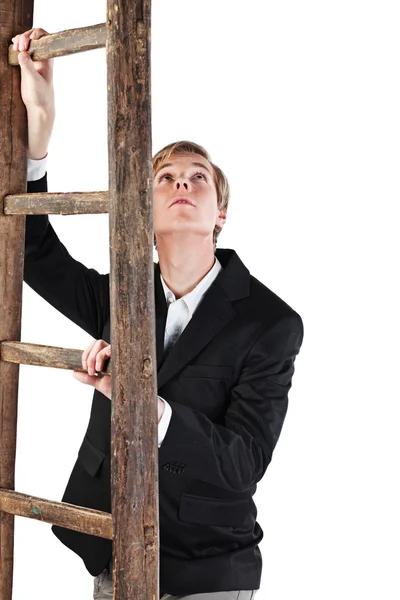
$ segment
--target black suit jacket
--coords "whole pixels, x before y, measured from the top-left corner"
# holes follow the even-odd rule
[[[158,392],[172,407],[172,416],[166,436],[159,450],[160,586],[160,593],[185,594],[259,588],[262,564],[259,545],[264,533],[256,520],[257,511],[252,497],[270,461],[285,418],[295,361],[303,339],[303,325],[300,316],[280,298],[251,275],[233,250],[222,249],[215,252],[223,268],[208,290],[195,313],[174,347],[163,362],[163,344],[167,307],[160,279],[159,265],[155,264],[155,289]],[[110,340],[109,297],[109,277],[86,267],[72,258],[57,237],[47,216],[28,216],[26,233],[25,281],[46,300],[96,339]],[[62,501],[110,512],[110,400],[95,390],[89,423]],[[108,564],[112,550],[112,541],[54,526],[55,535],[82,558],[89,572],[96,576]],[[28,184],[28,192],[47,191],[45,178]]]

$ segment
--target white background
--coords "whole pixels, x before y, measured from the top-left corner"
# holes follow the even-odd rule
[[[396,1],[249,0],[245,2],[228,0],[154,0],[152,36],[152,99],[153,151],[182,138],[202,143],[229,177],[232,193],[228,221],[218,246],[234,247],[251,272],[301,314],[305,328],[304,342],[297,361],[286,422],[272,462],[255,496],[264,537],[261,546],[264,564],[261,588],[256,600],[311,600],[398,599],[400,595],[399,570],[399,394],[398,379],[399,335],[398,250],[395,210],[399,200],[399,15]],[[70,372],[21,366],[16,490],[60,501],[86,428],[93,390],[75,381]],[[56,60],[55,73],[57,117],[49,154],[49,185],[51,191],[104,190],[108,189],[105,49]],[[52,534],[48,525],[16,517],[14,599],[89,600],[93,582],[79,557],[64,547]],[[28,288],[24,286],[23,341],[84,349],[92,339],[45,303]],[[108,271],[108,216],[51,217],[55,228],[73,256],[104,273]],[[62,6],[49,0],[36,0],[35,23],[51,32],[105,22],[105,4],[92,0],[71,0]]]

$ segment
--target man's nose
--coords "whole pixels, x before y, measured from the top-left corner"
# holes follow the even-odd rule
[[[176,187],[178,190],[183,188],[183,189],[187,190],[189,189],[187,180],[184,179],[184,178],[180,178],[176,180]]]

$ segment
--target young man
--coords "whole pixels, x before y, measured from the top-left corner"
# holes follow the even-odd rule
[[[160,584],[160,598],[189,600],[252,600],[260,585],[262,563],[259,545],[264,533],[256,520],[256,508],[252,498],[270,461],[284,421],[295,361],[303,340],[303,325],[299,314],[252,276],[233,250],[215,248],[216,239],[225,222],[229,192],[228,181],[203,148],[190,142],[179,142],[166,147],[154,157],[154,228],[159,260],[154,269],[159,410],[158,440],[159,448]],[[110,512],[110,379],[95,377],[95,371],[101,369],[105,358],[110,356],[109,275],[102,275],[74,260],[58,239],[46,215],[27,217],[25,281],[51,304],[93,336],[94,341],[81,357],[88,374],[74,374],[79,379],[96,387],[88,428],[62,501]],[[28,111],[29,192],[47,190],[45,158],[54,120],[51,61],[34,64],[25,51],[30,41],[46,33],[37,29],[15,37],[22,73],[22,95]],[[82,558],[89,572],[95,576],[94,598],[112,598],[112,579],[109,569],[112,541],[53,526],[55,535]]]

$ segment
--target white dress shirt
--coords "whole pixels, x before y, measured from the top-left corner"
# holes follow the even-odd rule
[[[33,159],[28,159],[27,164],[27,181],[35,181],[41,179],[45,174],[47,170],[47,155],[42,159],[37,160]]]
[[[169,352],[189,322],[202,299],[204,295],[215,279],[222,268],[220,263],[216,257],[214,265],[193,290],[177,300],[173,293],[167,286],[161,274],[161,280],[167,303],[168,309],[164,340],[164,351]],[[32,159],[28,159],[28,168],[27,181],[34,181],[42,178],[45,174],[47,170],[47,155],[42,159],[36,160]],[[158,447],[160,447],[162,442],[165,438],[172,415],[172,408],[164,398],[159,397],[165,404],[163,414],[158,424]]]

